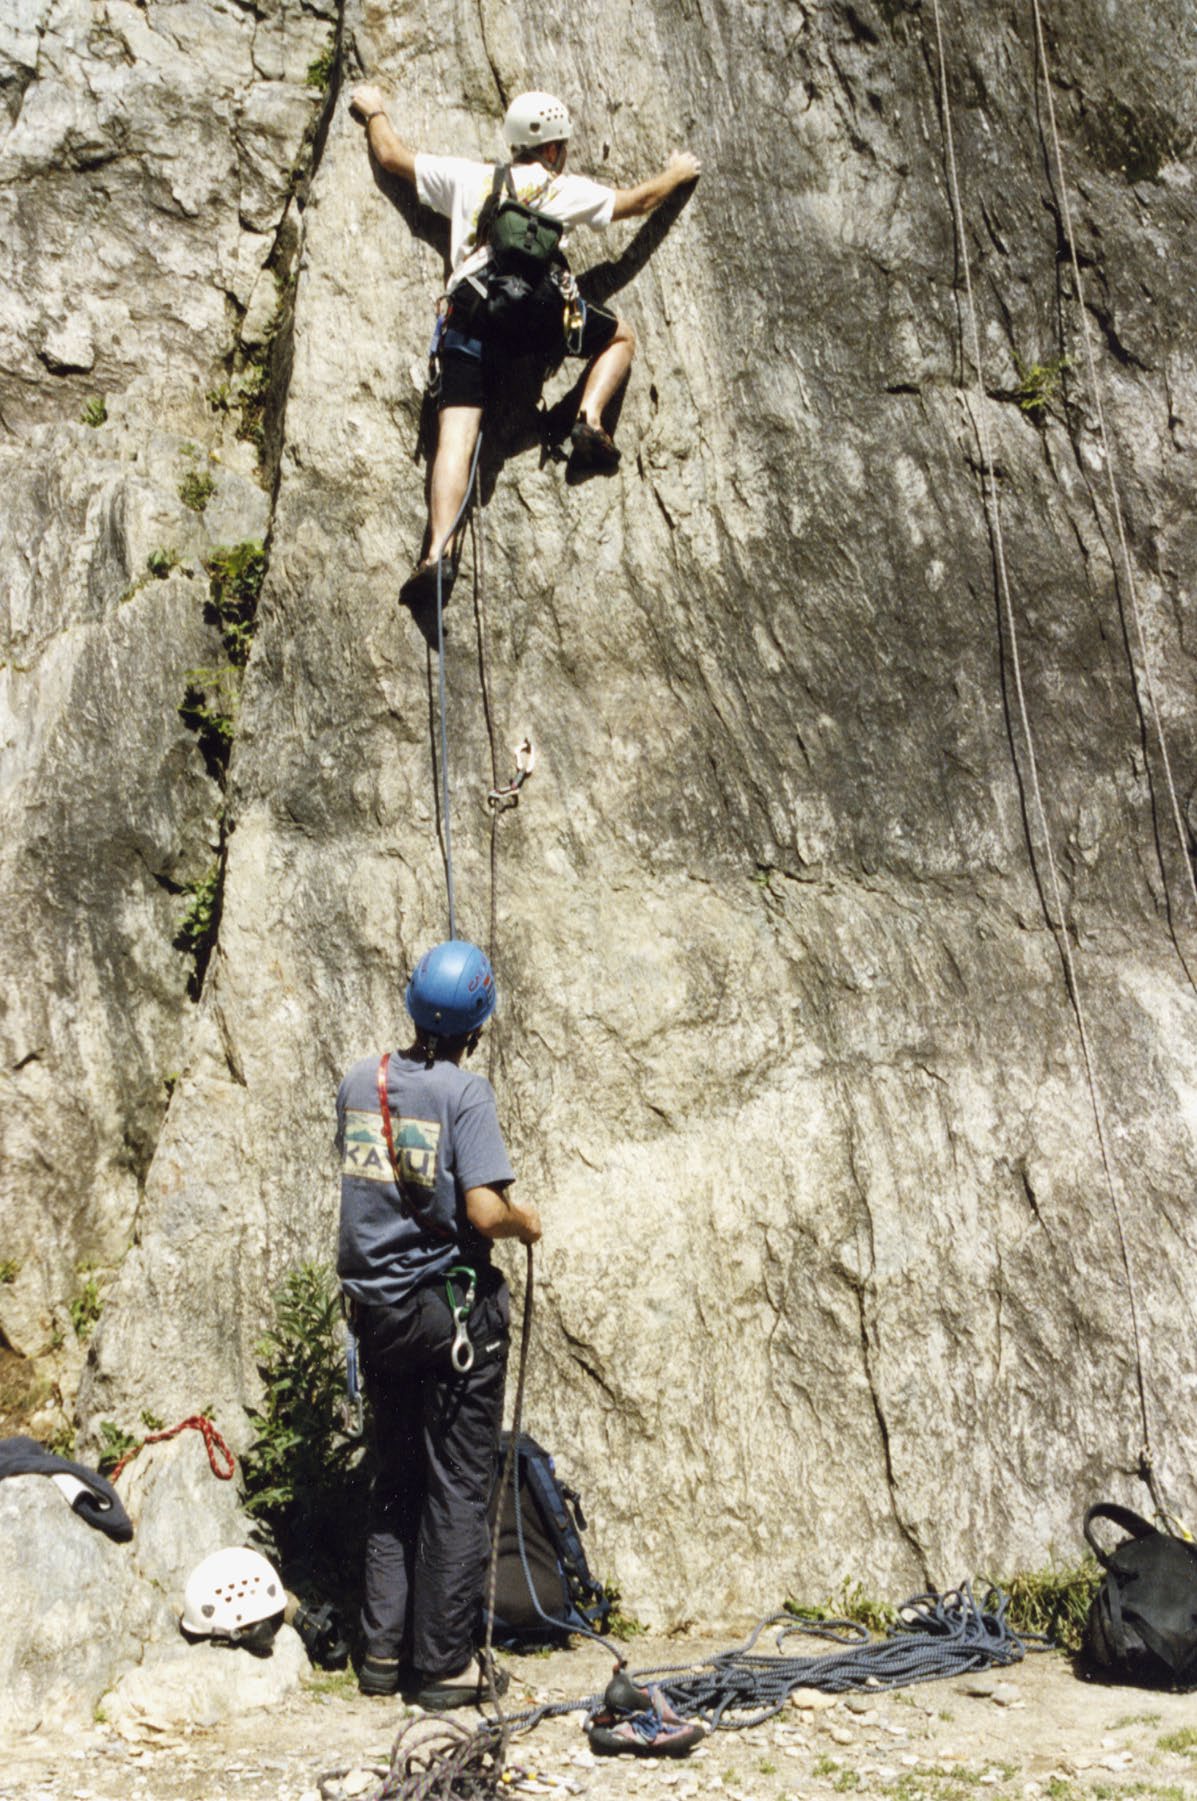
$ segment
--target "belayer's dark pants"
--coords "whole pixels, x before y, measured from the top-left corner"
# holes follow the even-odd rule
[[[474,1369],[461,1376],[452,1370],[449,1354],[454,1333],[443,1282],[420,1289],[398,1306],[358,1306],[358,1327],[366,1385],[373,1409],[377,1463],[367,1544],[362,1626],[367,1654],[409,1662],[425,1677],[448,1677],[463,1671],[481,1642],[489,1538],[487,1512],[501,1421],[508,1341],[509,1295],[497,1271],[486,1271],[467,1328],[475,1351]]]

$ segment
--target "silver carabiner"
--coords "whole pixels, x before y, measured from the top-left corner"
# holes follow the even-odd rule
[[[468,1373],[473,1367],[475,1359],[474,1347],[468,1336],[464,1317],[454,1312],[456,1334],[450,1353],[450,1359],[453,1369],[460,1374]]]
[[[468,1266],[455,1266],[446,1273],[446,1295],[454,1325],[455,1335],[450,1351],[451,1366],[458,1375],[467,1373],[474,1367],[475,1351],[468,1334],[468,1319],[475,1299],[477,1278],[474,1270]],[[455,1301],[453,1293],[453,1276],[464,1276],[467,1280],[464,1296],[460,1303]]]

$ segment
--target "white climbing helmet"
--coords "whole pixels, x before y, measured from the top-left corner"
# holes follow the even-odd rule
[[[571,132],[570,116],[564,104],[551,95],[537,90],[518,95],[508,108],[503,124],[503,136],[509,149],[516,151],[535,146],[569,139]]]
[[[181,1628],[187,1636],[242,1641],[269,1620],[275,1628],[287,1603],[282,1579],[265,1557],[249,1548],[226,1548],[210,1554],[197,1565],[186,1582]],[[260,1630],[253,1636],[260,1639],[264,1632]]]

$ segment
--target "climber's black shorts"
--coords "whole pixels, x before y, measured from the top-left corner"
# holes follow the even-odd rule
[[[495,360],[509,358],[513,353],[511,346],[494,342],[474,323],[458,328],[451,308],[447,326],[440,345],[440,386],[437,403],[441,411],[447,407],[483,407],[486,401]],[[586,311],[580,337],[572,333],[568,343],[563,340],[552,360],[574,355],[588,362],[606,348],[615,335],[619,322],[615,315],[596,305],[585,303]]]

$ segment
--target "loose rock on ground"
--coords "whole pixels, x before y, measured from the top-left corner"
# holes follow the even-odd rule
[[[972,1681],[950,1681],[899,1691],[831,1698],[807,1691],[773,1720],[743,1732],[719,1732],[682,1763],[597,1759],[588,1751],[579,1715],[550,1719],[512,1746],[510,1762],[524,1773],[510,1784],[513,1793],[588,1797],[593,1801],[656,1793],[686,1801],[713,1795],[769,1801],[848,1794],[905,1801],[962,1801],[974,1795],[1004,1801],[1114,1801],[1123,1795],[1177,1801],[1197,1796],[1197,1700],[1082,1682],[1059,1652],[1030,1656],[1001,1686],[1014,1692],[1005,1702]],[[316,1801],[320,1776],[334,1768],[350,1772],[341,1789],[346,1796],[372,1793],[371,1772],[387,1764],[394,1736],[410,1715],[401,1702],[362,1698],[350,1676],[315,1674],[306,1687],[281,1704],[208,1729],[156,1730],[151,1722],[119,1731],[101,1720],[79,1734],[42,1734],[9,1743],[0,1774],[0,1801]],[[589,1647],[509,1661],[514,1678],[507,1705],[518,1710],[539,1701],[579,1698],[603,1685],[610,1665],[601,1649]],[[736,1641],[726,1639],[639,1639],[630,1646],[632,1668],[689,1661]]]

